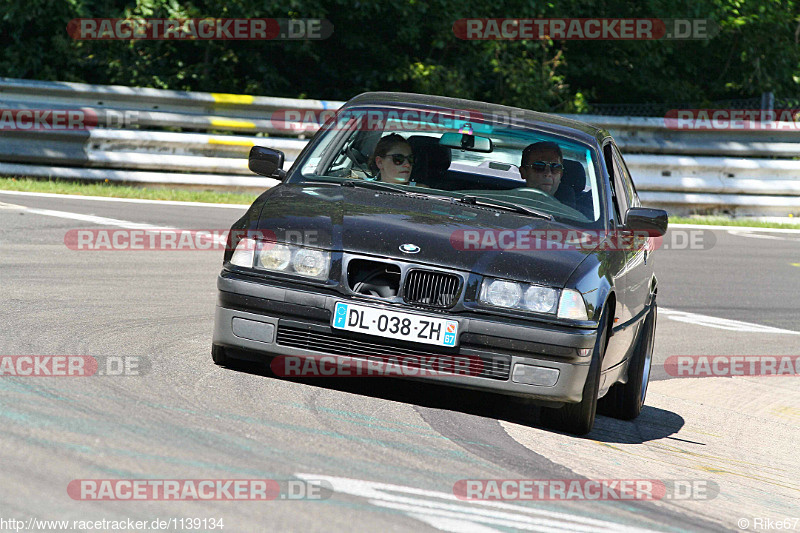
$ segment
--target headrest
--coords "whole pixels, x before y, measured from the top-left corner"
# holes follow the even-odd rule
[[[431,177],[439,175],[449,168],[451,163],[451,153],[450,148],[440,145],[438,138],[418,135],[407,138],[416,159],[412,176],[419,175]]]
[[[561,179],[561,185],[565,184],[569,186],[577,193],[583,192],[586,186],[586,175],[583,165],[577,161],[565,159],[563,161],[564,169],[564,173]]]

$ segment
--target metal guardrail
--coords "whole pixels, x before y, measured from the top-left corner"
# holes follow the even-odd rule
[[[272,146],[285,152],[288,160],[293,160],[306,144],[305,140],[296,139],[234,136],[131,130],[94,129],[83,131],[7,131],[2,133],[3,140],[0,144],[0,158],[5,162],[31,163],[56,167],[61,166],[80,166],[92,168],[116,168],[134,170],[157,170],[177,172],[206,172],[252,176],[247,167],[247,156],[251,146]]]
[[[285,127],[275,127],[271,119],[274,112],[288,109],[317,112],[339,108],[343,102],[260,97],[214,93],[204,93],[0,78],[0,109],[20,110],[24,109],[43,110],[59,109],[82,110],[99,124],[112,127],[81,130],[0,130],[0,175],[15,175],[156,184],[172,184],[243,188],[257,190],[274,185],[277,181],[255,175],[247,169],[247,153],[253,145],[275,147],[285,152],[289,163],[293,161],[307,142],[299,137],[288,137]],[[298,134],[313,134],[314,128],[294,132]],[[280,137],[268,137],[276,132]]]
[[[701,130],[678,130],[668,128],[664,118],[641,117],[622,117],[591,115],[563,115],[570,118],[597,125],[610,131],[618,144],[627,153],[676,154],[738,157],[747,158],[787,158],[800,157],[800,123],[776,123],[774,130],[752,130],[733,129]]]
[[[76,131],[0,130],[0,175],[48,176],[78,179],[243,188],[255,190],[275,185],[276,181],[253,175],[247,168],[246,155],[252,145],[269,146],[286,152],[289,163],[295,159],[307,141],[300,137],[314,132],[314,126],[290,132],[273,122],[273,114],[288,110],[318,112],[338,109],[343,102],[206,93],[0,78],[0,109],[83,109],[95,115],[99,124],[117,126]],[[662,118],[566,115],[608,129],[619,143],[644,202],[674,210],[713,209],[742,213],[783,215],[800,210],[800,133],[793,125],[772,131],[670,131]]]
[[[135,118],[135,125],[139,127],[162,128],[180,128],[204,131],[215,130],[241,132],[286,134],[285,129],[275,128],[270,118],[273,112],[282,110],[319,111],[338,109],[344,103],[336,101],[293,99],[217,93],[190,92],[118,86],[105,86],[66,82],[53,82],[0,78],[0,104],[5,108],[43,109],[60,108],[66,109],[87,108],[98,114],[101,123],[107,124],[125,120],[126,116]]]

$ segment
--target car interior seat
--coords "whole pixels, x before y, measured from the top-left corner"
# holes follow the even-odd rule
[[[554,194],[554,197],[563,203],[576,209],[589,219],[593,218],[591,200],[592,192],[583,190],[586,188],[586,174],[583,165],[575,160],[563,159],[564,171],[559,187]]]
[[[451,163],[451,148],[439,145],[439,138],[417,135],[407,138],[416,159],[411,174],[411,180],[434,188],[440,188],[445,178],[445,174]]]
[[[559,199],[559,192],[569,194],[561,189],[571,189],[575,195],[582,193],[586,186],[586,175],[582,164],[575,160],[563,159],[564,171],[560,185],[554,196]]]

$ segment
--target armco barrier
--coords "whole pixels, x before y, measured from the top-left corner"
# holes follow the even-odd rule
[[[285,151],[288,162],[293,161],[305,145],[307,141],[296,139],[234,136],[131,130],[92,129],[84,131],[2,131],[3,141],[0,145],[0,160],[7,162],[29,163],[56,166],[79,166],[109,168],[156,170],[183,172],[210,172],[226,174],[253,175],[247,168],[247,155],[252,145],[269,146]]]
[[[5,108],[35,109],[64,108],[70,109],[89,108],[115,118],[125,111],[136,112],[137,125],[159,128],[170,127],[202,130],[241,131],[277,133],[281,131],[272,129],[269,119],[273,111],[289,109],[320,111],[339,108],[343,102],[333,101],[293,99],[217,93],[188,92],[118,86],[104,86],[64,82],[53,82],[0,78],[0,103]]]
[[[276,181],[253,175],[247,168],[246,156],[251,145],[268,146],[285,151],[289,165],[308,142],[301,137],[313,134],[313,126],[296,137],[288,137],[285,129],[275,128],[270,119],[273,112],[288,109],[319,111],[338,109],[343,102],[165,90],[0,78],[0,109],[80,109],[96,116],[99,124],[113,126],[78,131],[0,130],[0,175],[48,176],[92,180],[122,181],[136,183],[195,185],[204,187],[261,189],[273,185]],[[800,133],[793,127],[772,131],[671,131],[661,118],[566,115],[608,129],[620,145],[643,200],[649,205],[666,207],[673,211],[722,210],[743,214],[800,215],[800,159]]]

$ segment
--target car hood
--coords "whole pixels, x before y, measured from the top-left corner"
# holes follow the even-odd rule
[[[290,242],[322,248],[374,256],[388,257],[403,261],[473,272],[482,275],[532,282],[562,288],[573,271],[591,250],[562,249],[516,250],[510,249],[474,250],[464,249],[459,232],[479,230],[530,230],[567,229],[562,224],[502,210],[466,205],[420,196],[334,185],[291,185],[277,185],[266,200],[260,215],[258,229],[280,242]],[[419,247],[419,252],[412,254],[401,252],[400,247],[406,243]]]

